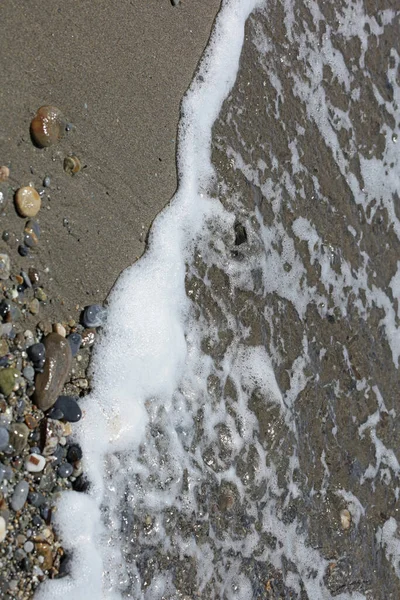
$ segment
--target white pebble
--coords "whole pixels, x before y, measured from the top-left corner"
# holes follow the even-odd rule
[[[33,542],[29,541],[27,541],[26,543],[25,541],[24,548],[25,552],[30,553],[33,551],[34,547],[34,546]]]
[[[3,542],[6,536],[7,531],[7,527],[6,522],[4,518],[0,516],[0,542]]]
[[[27,459],[25,463],[25,468],[30,472],[39,472],[43,470],[45,466],[46,462],[46,461],[45,457],[38,454],[32,453]]]
[[[342,529],[347,530],[350,528],[351,524],[351,516],[350,512],[346,509],[342,509],[340,513],[340,517]]]

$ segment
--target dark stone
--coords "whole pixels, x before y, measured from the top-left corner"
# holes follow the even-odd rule
[[[45,347],[43,343],[35,343],[28,348],[27,351],[28,356],[30,359],[34,364],[35,365],[40,363],[40,364],[44,363],[46,355],[46,352]]]
[[[77,477],[73,483],[73,490],[79,492],[85,492],[89,489],[90,485],[88,480],[87,479],[84,475],[81,475]]]
[[[71,476],[73,471],[73,468],[71,464],[67,463],[63,463],[58,467],[57,472],[60,478],[67,478]]]
[[[70,345],[72,354],[73,357],[77,355],[78,352],[82,342],[82,336],[78,333],[71,333],[67,338],[68,341]]]
[[[7,301],[3,299],[0,303],[0,317],[3,321],[7,321],[10,319],[8,319],[10,311],[10,305]]]
[[[68,449],[67,454],[67,458],[68,462],[73,463],[77,462],[78,461],[82,458],[82,452],[81,447],[77,444],[72,444]]]
[[[22,244],[18,246],[18,253],[21,255],[19,256],[25,257],[29,255],[29,249],[26,245],[22,245]]]
[[[234,225],[235,237],[235,245],[240,245],[246,242],[247,240],[247,233],[245,228],[242,224],[237,221],[236,221]]]
[[[33,401],[41,410],[46,411],[50,409],[55,403],[60,394],[71,369],[72,357],[70,346],[66,339],[57,333],[51,333],[45,337],[44,341],[46,356],[43,373],[37,373],[35,380],[35,392],[33,396]]]
[[[57,400],[54,405],[53,410],[62,412],[62,419],[71,422],[76,422],[80,420],[82,415],[81,409],[77,401],[77,398],[70,396],[60,396]],[[47,415],[51,418],[55,418],[51,414]]]
[[[30,492],[28,495],[28,503],[37,508],[41,507],[44,503],[45,502],[45,498],[42,493],[36,492]]]
[[[106,318],[107,312],[105,308],[100,305],[94,304],[95,305],[90,305],[85,308],[82,314],[81,320],[84,327],[89,328],[95,328],[104,325]]]

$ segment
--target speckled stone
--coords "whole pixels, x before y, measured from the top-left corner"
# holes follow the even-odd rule
[[[35,392],[33,396],[33,400],[38,407],[44,411],[48,410],[53,406],[61,392],[70,371],[72,362],[72,357],[70,345],[65,338],[56,333],[52,333],[45,337],[44,343],[46,354],[46,358],[43,371],[42,373],[37,373],[35,380]]]
[[[17,379],[20,373],[17,369],[9,367],[11,368],[5,368],[0,370],[0,392],[6,397],[10,395],[14,388],[16,384]]]

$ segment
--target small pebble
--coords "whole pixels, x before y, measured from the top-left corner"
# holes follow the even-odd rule
[[[78,444],[74,444],[69,447],[69,448],[67,452],[67,459],[69,463],[74,463],[78,461],[82,458],[82,452],[81,448]]]
[[[51,183],[51,180],[49,176],[46,176],[43,181],[43,186],[46,187],[50,187]]]
[[[7,530],[7,525],[5,520],[4,517],[0,516],[0,543],[3,542],[6,536]]]
[[[44,504],[45,500],[44,495],[38,492],[30,492],[28,496],[28,502],[33,506],[39,508]]]
[[[29,382],[33,382],[35,375],[35,371],[33,367],[29,365],[27,365],[23,370],[23,374],[24,378],[28,380]]]
[[[45,347],[43,343],[35,343],[27,349],[28,356],[34,364],[36,369],[36,365],[43,365],[45,360],[46,354]]]
[[[36,285],[38,284],[40,279],[39,274],[39,273],[36,268],[31,267],[28,271],[28,276],[30,281],[32,285]]]
[[[10,443],[14,450],[15,455],[19,455],[23,451],[27,444],[29,434],[29,430],[27,426],[23,423],[12,423],[9,429]]]
[[[0,182],[4,182],[8,180],[10,173],[10,171],[8,167],[4,165],[2,166],[0,166]]]
[[[27,499],[29,491],[29,485],[26,481],[22,480],[16,486],[13,493],[11,500],[11,506],[13,510],[17,512],[23,508]]]
[[[70,175],[73,175],[77,173],[81,170],[81,163],[78,157],[74,155],[69,156],[65,157],[63,165],[64,169],[65,172]]]
[[[25,541],[24,548],[25,552],[29,554],[29,553],[33,552],[34,548],[34,544],[29,539],[26,543]]]
[[[53,332],[54,332],[62,336],[62,337],[66,337],[66,330],[64,326],[60,323],[54,323],[53,326]]]
[[[87,328],[94,328],[102,326],[105,322],[107,313],[106,309],[100,305],[94,304],[95,305],[90,305],[85,308],[82,314],[82,324]]]
[[[60,478],[67,478],[72,475],[73,469],[72,465],[68,463],[64,463],[59,466],[57,471]]]
[[[25,462],[25,467],[27,471],[36,473],[37,472],[41,472],[44,468],[46,463],[46,459],[42,456],[38,454],[34,453],[31,453]]]
[[[37,191],[33,187],[29,186],[25,186],[18,189],[15,196],[15,203],[17,211],[21,217],[34,217],[39,212],[41,205],[41,201],[40,196]]]
[[[39,313],[40,307],[39,301],[37,298],[33,298],[29,304],[29,312],[34,315],[38,314]]]
[[[82,342],[82,336],[78,333],[71,333],[67,338],[68,342],[69,342],[72,354],[73,357],[77,355],[78,352]]]
[[[48,147],[56,143],[63,135],[65,131],[66,121],[62,113],[57,107],[49,105],[40,107],[31,122],[30,129],[32,140],[36,146],[41,148]]]
[[[18,246],[18,253],[21,255],[19,256],[25,257],[29,255],[29,248],[26,246],[21,244],[21,245]]]
[[[8,255],[1,252],[0,257],[0,279],[2,280],[6,280],[9,278],[10,274],[11,265],[10,264],[10,259]]]

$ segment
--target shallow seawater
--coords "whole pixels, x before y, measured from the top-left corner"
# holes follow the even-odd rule
[[[60,504],[60,528],[75,556],[72,578],[45,585],[38,597],[102,598],[163,599],[396,599],[400,597],[400,533],[399,529],[400,457],[399,399],[400,315],[400,72],[399,13],[393,2],[275,0],[258,5],[238,1],[224,6],[219,32],[183,106],[179,155],[180,187],[175,199],[154,224],[148,254],[122,276],[111,299],[110,318],[94,360],[94,392],[87,402],[81,433],[93,494],[83,499],[68,494]],[[249,11],[243,45],[239,34]]]

